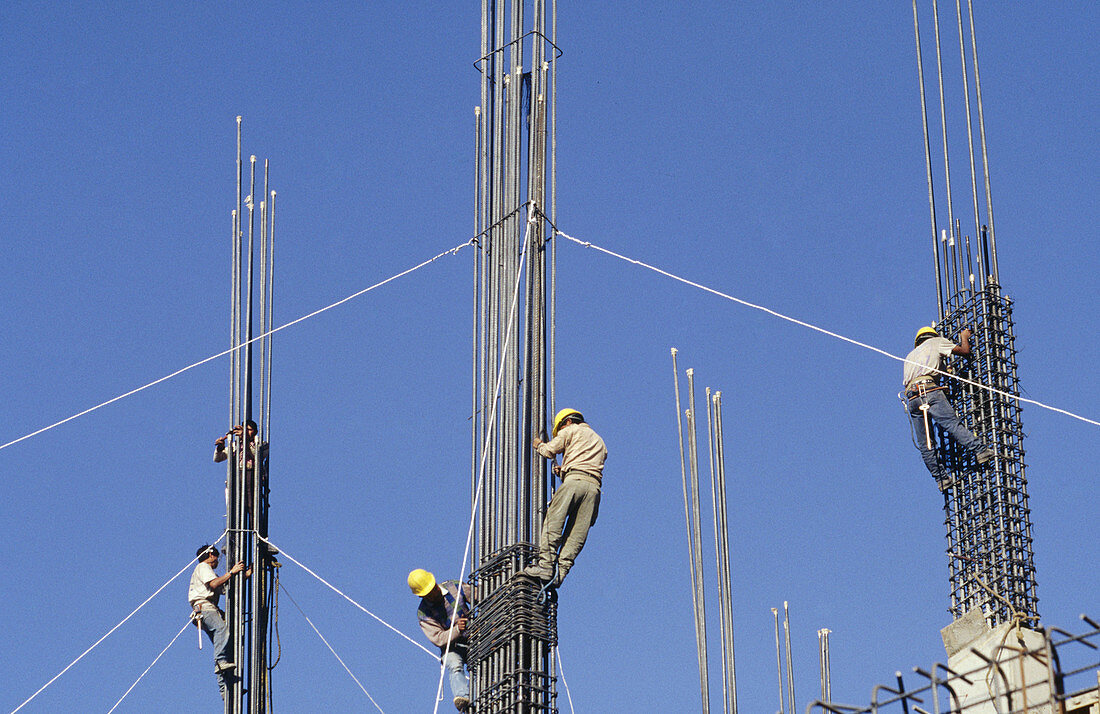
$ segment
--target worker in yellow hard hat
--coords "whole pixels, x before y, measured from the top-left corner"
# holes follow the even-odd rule
[[[433,574],[423,569],[414,569],[408,575],[407,582],[414,595],[421,598],[417,614],[419,625],[429,640],[440,648],[441,658],[447,671],[455,708],[461,712],[468,712],[470,705],[470,694],[466,663],[468,649],[467,630],[472,600],[472,590],[468,584],[461,585],[456,579],[437,583]]]
[[[906,401],[914,432],[914,440],[926,465],[942,491],[946,491],[954,482],[953,476],[939,458],[932,434],[932,422],[959,444],[966,453],[973,457],[980,467],[994,457],[994,452],[964,426],[944,392],[945,384],[942,378],[943,359],[949,355],[967,356],[971,354],[970,338],[973,334],[969,328],[960,331],[958,344],[941,336],[933,326],[919,328],[914,339],[914,348],[905,359],[903,374]]]
[[[562,464],[554,470],[562,479],[547,509],[541,532],[538,561],[522,571],[524,575],[548,583],[553,587],[560,585],[583,547],[590,527],[595,524],[598,514],[601,492],[602,473],[607,451],[604,442],[585,421],[583,415],[575,409],[568,408],[558,411],[553,420],[551,441],[545,442],[537,435],[533,435],[532,446],[544,458],[553,459],[558,454],[563,454]]]

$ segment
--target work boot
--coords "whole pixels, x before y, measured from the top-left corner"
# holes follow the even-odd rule
[[[520,574],[535,580],[543,582],[548,582],[554,579],[554,573],[552,569],[548,568],[544,568],[538,565],[532,565],[519,572]]]
[[[993,450],[989,448],[985,448],[976,455],[976,460],[979,465],[982,465],[989,461],[995,455]]]
[[[470,701],[467,697],[459,696],[454,698],[453,702],[457,710],[461,712],[465,713],[469,711]]]
[[[949,473],[945,473],[936,479],[937,485],[941,492],[946,493],[949,488],[955,485],[955,480],[953,475]]]
[[[215,668],[216,672],[221,673],[226,671],[235,669],[235,663],[228,661],[217,661],[215,664]]]

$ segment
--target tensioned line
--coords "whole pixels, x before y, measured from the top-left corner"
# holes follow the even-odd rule
[[[410,268],[335,302],[257,336],[235,347],[222,351],[178,370],[142,386],[134,389],[47,426],[1,445],[0,450],[42,433],[168,380],[192,369],[229,354],[250,344],[336,307],[399,278],[409,274],[447,255],[456,253],[465,247],[474,243],[475,238],[449,249]]]
[[[257,534],[256,538],[265,543],[278,549],[281,556],[297,565],[332,590],[346,599],[356,607],[411,643],[425,652],[434,659],[437,655],[366,608],[357,602],[299,561],[293,557],[282,548],[276,545],[266,538]]]
[[[10,714],[14,714],[35,698],[43,691],[64,674],[125,623],[198,560],[198,555],[162,585],[151,595],[130,613],[50,680],[13,710]],[[221,536],[212,544],[216,546],[227,535],[224,531]]]
[[[286,589],[285,585],[280,584],[280,588],[283,594],[287,596],[295,607],[322,641],[343,667],[348,674],[379,711],[384,714],[383,710],[377,702],[369,693],[324,636],[319,631],[312,621]]]
[[[192,625],[193,621],[190,617],[185,622],[183,626],[172,639],[169,643],[153,660],[126,691],[116,702],[114,706],[106,714],[112,714],[152,668],[182,634],[186,629]]]
[[[594,249],[627,262],[650,270],[672,279],[737,303],[766,313],[776,317],[904,363],[917,364],[884,350],[792,317],[788,316],[766,307],[758,305],[684,278],[638,260],[630,258],[587,241],[583,241],[556,229],[555,233],[566,239],[585,247]],[[1068,411],[1010,393],[940,370],[933,370],[938,373],[989,392],[1065,415],[1096,426],[1100,426],[1100,422]]]

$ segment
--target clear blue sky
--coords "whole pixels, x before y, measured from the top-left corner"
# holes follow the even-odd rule
[[[0,354],[5,369],[2,444],[227,348],[230,210],[234,203],[235,116],[244,115],[244,153],[270,159],[278,201],[276,322],[297,318],[468,239],[473,231],[473,109],[478,100],[479,3],[32,3],[14,0],[0,6],[0,300],[5,318]],[[898,398],[900,363],[749,310],[569,243],[559,245],[559,402],[581,409],[610,447],[600,520],[561,595],[559,629],[563,662],[577,712],[692,711],[698,695],[669,349],[724,396],[739,691],[743,712],[776,710],[771,607],[790,601],[799,710],[817,694],[817,628],[831,628],[834,699],[858,704],[896,671],[945,659],[939,635],[949,607],[942,501],[912,445]],[[901,355],[936,309],[910,3],[827,3],[560,3],[558,217],[565,232]],[[276,336],[270,533],[279,546],[404,632],[419,637],[405,575],[413,566],[457,576],[468,522],[471,249]],[[0,711],[11,711],[175,573],[223,528],[223,468],[210,462],[212,440],[227,429],[228,359],[221,359],[0,452],[6,492],[0,507],[0,552],[9,570],[1,588]],[[1098,302],[1098,6],[1094,3],[979,3],[976,11],[1002,282],[1015,301],[1021,382],[1026,396],[1097,418]],[[1074,628],[1078,612],[1096,613],[1096,427],[1033,407],[1023,409],[1040,609],[1045,624]],[[387,713],[431,711],[438,672],[433,660],[288,563],[281,580]],[[186,574],[22,711],[105,712],[170,640],[186,615]],[[281,712],[374,710],[286,599],[273,695]],[[198,653],[193,630],[175,644],[118,711],[217,711],[209,645]],[[957,188],[968,184],[963,143],[954,148]],[[958,80],[951,80],[953,122],[963,121]],[[959,52],[951,43],[944,60],[956,78]],[[954,38],[953,7],[947,7],[944,34]]]

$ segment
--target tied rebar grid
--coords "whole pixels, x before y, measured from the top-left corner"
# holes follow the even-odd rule
[[[947,379],[947,394],[964,424],[996,453],[993,459],[980,467],[951,440],[939,432],[937,449],[956,480],[945,496],[945,503],[951,595],[951,612],[957,619],[973,608],[981,609],[991,627],[1017,618],[1038,621],[1035,572],[1019,401],[957,380]],[[948,303],[949,312],[941,326],[941,335],[954,335],[968,326],[973,330],[970,357],[954,361],[958,376],[1012,395],[1019,394],[1011,299],[1001,295],[999,286],[991,282],[981,292],[960,291]]]
[[[480,104],[475,110],[475,223],[478,244],[474,269],[471,505],[477,510],[471,569],[477,609],[470,627],[470,667],[476,671],[471,692],[475,714],[518,712],[556,714],[553,644],[557,641],[554,609],[538,605],[536,583],[514,582],[514,574],[534,560],[542,519],[552,486],[547,462],[531,448],[532,436],[544,430],[552,405],[553,321],[548,309],[553,304],[546,245],[551,235],[545,207],[553,207],[555,60],[553,1],[482,0],[480,58],[474,63],[480,74]]]
[[[1010,396],[949,379],[940,380],[963,423],[995,452],[994,458],[980,467],[939,432],[936,440],[940,459],[951,472],[955,483],[946,490],[945,501],[952,613],[957,619],[972,609],[981,611],[991,626],[1010,621],[1037,622],[1037,602],[1019,404],[1011,301],[1001,294],[997,248],[974,15],[971,1],[965,14],[961,2],[955,2],[955,25],[962,81],[973,227],[969,236],[953,208],[946,97],[944,89],[944,46],[938,0],[931,2],[932,22],[942,144],[943,187],[937,191],[934,178],[932,144],[925,88],[920,16],[917,0],[913,0],[913,21],[924,136],[931,234],[935,265],[940,334],[951,338],[964,328],[972,329],[970,358],[954,362],[961,376]],[[946,224],[941,228],[936,197],[946,208]],[[971,107],[977,107],[977,146]],[[980,162],[982,183],[977,183]]]
[[[556,593],[542,591],[540,584],[528,578],[514,576],[538,554],[534,546],[518,543],[495,554],[471,578],[476,594],[476,606],[470,626],[469,668],[477,684],[473,711],[544,713],[555,712],[553,678],[545,671],[544,658],[556,645]],[[501,653],[505,654],[510,666],[504,671],[499,670]]]
[[[814,701],[807,706],[805,713],[826,712],[837,714],[908,714],[912,712],[928,714],[1092,714],[1100,710],[1100,623],[1082,614],[1081,619],[1090,629],[1076,635],[1059,628],[1047,628],[1022,641],[1010,627],[991,652],[970,651],[973,665],[953,668],[937,662],[928,670],[915,666],[908,683],[898,671],[895,684],[874,686],[869,706],[855,706],[830,702]]]

